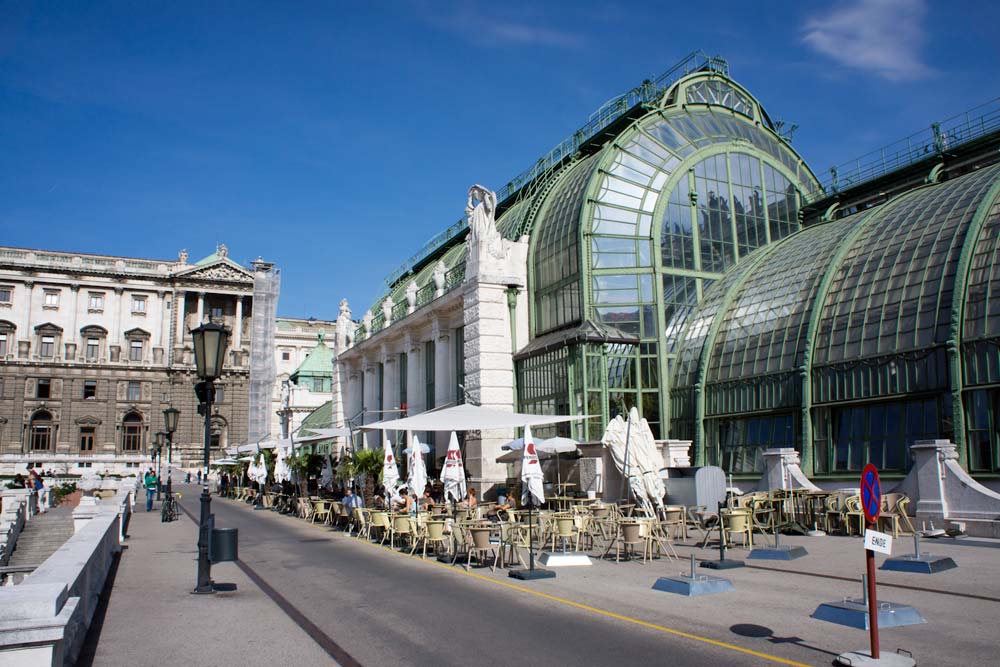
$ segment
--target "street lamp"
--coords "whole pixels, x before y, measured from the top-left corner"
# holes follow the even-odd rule
[[[165,440],[165,433],[162,431],[158,431],[155,435],[155,441],[156,463],[157,467],[156,471],[157,483],[157,489],[156,500],[161,501],[161,490],[162,486],[161,475],[161,470],[162,450]]]
[[[198,562],[197,584],[194,593],[214,593],[208,550],[209,535],[210,499],[208,480],[211,433],[211,410],[214,397],[214,381],[222,375],[224,361],[229,339],[229,330],[218,324],[209,322],[191,330],[194,346],[196,373],[201,381],[194,388],[201,404],[198,409],[204,416],[203,488],[200,498],[200,512],[198,549],[199,553]]]
[[[168,464],[172,464],[172,442],[173,434],[176,430],[180,411],[171,405],[163,411],[164,421],[168,447]]]

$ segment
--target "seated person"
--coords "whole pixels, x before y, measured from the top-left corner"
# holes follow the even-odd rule
[[[387,509],[387,504],[384,498],[381,494],[376,494],[373,500],[374,508],[378,510],[383,510]]]

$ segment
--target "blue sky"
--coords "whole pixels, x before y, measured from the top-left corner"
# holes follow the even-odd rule
[[[468,185],[477,181],[498,189],[579,126],[603,102],[654,76],[696,48],[728,58],[732,76],[753,91],[773,116],[800,125],[792,145],[819,172],[1000,95],[1000,41],[995,38],[1000,12],[993,3],[902,0],[737,3],[495,2],[408,1],[390,2],[31,2],[8,0],[0,5],[0,244],[169,259],[184,247],[197,259],[224,241],[236,261],[247,262],[260,255],[283,268],[280,315],[333,318],[343,296],[359,318],[388,274],[434,234],[461,217]]]

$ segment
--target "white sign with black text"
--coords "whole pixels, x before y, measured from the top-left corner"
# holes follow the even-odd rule
[[[864,546],[866,550],[870,550],[884,554],[891,555],[893,539],[891,535],[868,529],[865,532]]]

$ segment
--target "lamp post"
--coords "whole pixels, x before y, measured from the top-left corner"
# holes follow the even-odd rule
[[[191,330],[194,346],[196,374],[201,381],[194,387],[200,403],[199,411],[204,417],[203,489],[200,498],[200,516],[199,523],[197,584],[194,593],[205,594],[214,592],[208,549],[209,535],[210,499],[208,478],[211,435],[211,411],[214,398],[214,381],[221,376],[229,339],[229,330],[218,324],[209,322]]]
[[[161,471],[162,449],[164,445],[165,435],[163,431],[158,431],[155,435],[156,469],[157,485],[156,500],[161,501],[161,490],[162,486]]]
[[[180,411],[171,405],[163,410],[164,422],[168,448],[168,464],[172,464],[172,442],[173,434],[176,430]]]

